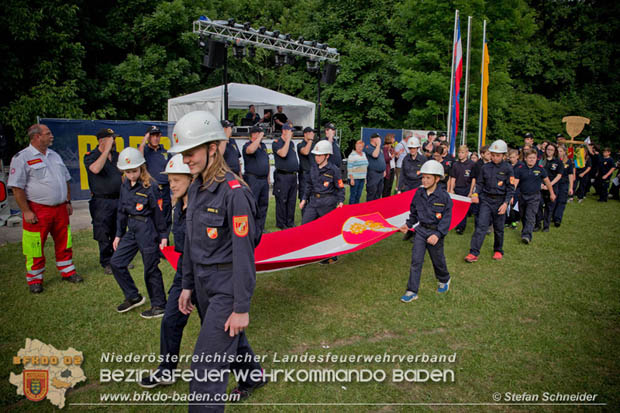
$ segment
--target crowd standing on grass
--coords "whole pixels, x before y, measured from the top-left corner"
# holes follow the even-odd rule
[[[171,158],[159,143],[161,133],[157,127],[150,127],[138,149],[129,147],[117,154],[113,129],[103,129],[97,133],[98,146],[83,157],[92,194],[89,207],[93,223],[93,235],[99,246],[99,261],[105,272],[113,274],[126,300],[116,308],[121,314],[146,303],[130,275],[131,261],[139,251],[142,256],[150,308],[140,314],[145,318],[161,318],[160,349],[163,362],[139,384],[145,388],[173,384],[181,340],[190,312],[197,311],[202,323],[191,367],[197,378],[206,370],[246,372],[263,372],[245,335],[255,283],[254,249],[263,235],[268,203],[269,161],[260,125],[252,126],[250,140],[240,152],[230,141],[232,122],[216,120],[212,114],[198,111],[185,115],[174,127],[175,144],[169,152],[178,154]],[[584,161],[575,166],[560,134],[555,142],[544,140],[537,144],[532,134],[525,134],[522,147],[511,148],[501,139],[481,148],[478,154],[461,145],[455,158],[451,155],[445,133],[428,132],[426,143],[409,134],[397,145],[375,133],[366,144],[360,139],[348,157],[346,176],[351,189],[349,204],[359,203],[365,185],[368,201],[413,189],[418,189],[411,200],[409,217],[400,230],[413,245],[408,281],[401,302],[408,303],[418,300],[421,272],[427,250],[438,282],[437,293],[447,293],[451,279],[443,250],[452,215],[452,195],[472,198],[470,211],[456,227],[455,233],[463,236],[469,216],[474,216],[474,229],[465,262],[478,262],[485,236],[494,232],[493,260],[503,260],[505,227],[515,229],[522,223],[521,241],[530,245],[534,232],[561,226],[565,209],[575,196],[580,204],[593,187],[600,203],[619,198],[618,164],[611,156],[611,149],[588,142]],[[42,250],[49,232],[54,239],[57,266],[64,280],[79,284],[82,280],[73,266],[69,220],[72,211],[68,183],[70,176],[60,157],[50,148],[54,137],[45,124],[29,127],[30,146],[13,157],[9,181],[23,214],[23,239],[28,285],[32,293],[41,293],[45,260]],[[332,122],[325,126],[325,138],[315,141],[313,128],[304,129],[304,139],[295,147],[292,142],[292,128],[280,111],[282,136],[274,141],[276,224],[281,229],[293,228],[296,199],[299,194],[303,225],[344,205],[345,191],[340,170],[342,159]],[[174,235],[174,249],[181,254],[167,300],[159,267],[160,249],[167,247],[170,229]],[[220,380],[207,381],[191,380],[190,392],[212,396],[225,394],[229,375],[223,373]],[[240,401],[267,383],[262,373],[245,377],[232,391]],[[224,354],[241,356],[240,361],[203,357]],[[243,156],[246,171],[241,178],[239,157]],[[321,261],[327,265],[337,262],[337,256]],[[190,405],[190,410],[203,410],[206,406]],[[210,406],[221,412],[225,404]]]

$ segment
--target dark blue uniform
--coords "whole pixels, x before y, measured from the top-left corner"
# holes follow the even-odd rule
[[[421,186],[415,193],[410,206],[410,215],[406,222],[407,227],[412,228],[417,222],[413,244],[410,274],[406,290],[418,293],[423,262],[426,250],[428,250],[434,269],[436,278],[442,283],[446,283],[451,279],[447,267],[444,252],[444,238],[448,233],[451,220],[452,208],[452,200],[446,191],[437,186],[433,193],[428,195],[426,189]],[[435,245],[428,244],[427,239],[432,235],[436,235],[439,239]]]
[[[411,154],[407,154],[403,160],[399,181],[398,190],[401,192],[405,192],[412,189],[420,187],[421,183],[421,178],[420,169],[427,159],[419,151],[414,159]]]
[[[306,146],[305,140],[303,140],[297,144],[297,152],[299,163],[298,186],[299,199],[302,200],[303,199],[304,177],[310,171],[311,165],[314,161],[313,155],[309,151],[309,155],[303,155],[300,150]],[[313,149],[315,145],[313,142],[311,145],[310,151]]]
[[[569,177],[573,175],[574,171],[573,161],[567,159],[567,162],[563,162],[563,170],[562,177],[558,184],[558,193],[556,193],[557,198],[555,203],[555,207],[553,211],[553,219],[555,226],[560,226],[566,206],[568,201],[570,181]]]
[[[277,151],[284,147],[285,143],[282,138],[278,138],[272,143],[272,147],[275,163],[275,167],[273,191],[276,201],[276,226],[281,229],[285,229],[294,227],[295,210],[297,198],[297,172],[299,169],[299,163],[296,155],[295,146],[291,138],[289,145],[288,151],[285,157],[278,155]]]
[[[611,169],[615,167],[615,161],[611,157],[607,158],[603,158],[601,155],[601,159],[598,167],[597,182],[597,188],[599,195],[599,201],[603,202],[607,202],[611,175],[605,179],[603,178]]]
[[[504,226],[506,217],[506,213],[499,215],[498,210],[503,203],[509,204],[514,192],[513,181],[514,174],[512,166],[507,161],[503,161],[498,164],[490,162],[483,165],[477,178],[476,191],[479,196],[480,208],[475,230],[470,243],[470,253],[476,256],[480,255],[480,250],[487,232],[489,225],[493,224],[494,234],[494,251],[499,252],[503,254],[503,246]]]
[[[551,201],[550,196],[550,192],[546,189],[541,190],[542,203],[539,207],[538,222],[543,221],[543,227],[546,231],[549,227],[553,212],[557,201]],[[542,165],[546,170],[550,181],[553,181],[557,175],[562,175],[564,171],[564,165],[561,160],[554,158],[551,160],[546,159],[542,161]],[[553,185],[554,192],[557,196],[559,189],[559,181]]]
[[[548,177],[547,172],[544,168],[537,164],[530,168],[525,164],[521,164],[514,169],[515,178],[519,180],[517,189],[518,195],[518,204],[523,226],[521,234],[521,238],[527,238],[530,242],[532,238],[532,233],[536,220],[536,216],[541,200],[540,189],[544,179]]]
[[[452,165],[453,161],[446,157],[440,162],[443,167],[444,171],[444,174],[440,181],[439,180],[438,186],[445,190],[447,190],[447,184],[450,176],[450,172]]]
[[[239,159],[241,155],[238,149],[236,142],[234,142],[234,139],[229,139],[226,145],[226,148],[223,156],[226,162],[229,167],[235,174],[240,175],[240,163]]]
[[[178,362],[170,359],[174,355],[178,356],[180,352],[180,346],[184,329],[187,323],[189,316],[184,314],[179,311],[178,300],[182,290],[182,265],[186,227],[185,212],[183,208],[183,201],[178,201],[174,209],[172,230],[174,237],[174,247],[175,251],[181,253],[177,265],[177,270],[174,277],[173,282],[168,292],[168,298],[163,318],[161,323],[160,340],[160,354],[166,358],[159,365],[158,370],[163,371],[167,370],[171,371],[177,368]],[[192,295],[192,302],[197,302],[194,291]],[[197,306],[198,313],[202,320],[202,314],[199,307]]]
[[[342,162],[342,155],[339,147],[335,140],[332,143],[332,150],[333,152],[331,156],[329,157],[328,162],[334,165],[339,169],[341,168]],[[327,138],[325,138],[321,140],[327,140]]]
[[[251,144],[251,140],[244,145],[242,150],[244,162],[244,179],[248,184],[258,204],[258,209],[257,224],[261,234],[264,229],[267,214],[269,199],[269,189],[268,176],[270,171],[269,158],[265,144],[261,142],[256,151],[252,154],[247,154],[247,147]]]
[[[336,208],[339,203],[344,203],[345,195],[344,185],[341,178],[340,170],[334,165],[328,162],[325,166],[320,169],[316,163],[312,163],[310,173],[305,177],[304,186],[304,199],[306,202],[302,219],[302,224],[310,222],[326,214]]]
[[[366,153],[369,164],[368,163],[366,188],[367,196],[367,201],[372,201],[381,197],[383,190],[383,181],[386,164],[382,149],[379,152],[376,158],[372,155],[376,147],[371,145],[365,145],[364,152]]]
[[[455,185],[454,190],[455,194],[468,197],[471,189],[471,183],[474,177],[473,171],[475,163],[467,158],[464,162],[458,161],[453,162],[449,171],[450,178],[455,178]],[[462,221],[457,225],[456,230],[462,233],[466,229],[467,217],[467,213]]]
[[[205,371],[233,369],[237,367],[227,359],[213,359],[215,355],[241,356],[250,355],[253,359],[254,355],[244,331],[232,338],[223,328],[231,313],[248,313],[255,285],[256,274],[255,269],[254,250],[261,237],[261,230],[257,222],[258,209],[250,189],[239,183],[232,174],[227,174],[224,181],[203,185],[202,176],[198,176],[189,188],[188,199],[185,251],[183,258],[183,288],[196,291],[198,304],[204,320],[194,351],[194,356],[201,359],[192,362],[191,367],[196,378],[205,379]],[[190,393],[209,394],[213,401],[215,394],[225,394],[228,378],[227,373],[223,381],[207,381],[191,380]],[[202,411],[209,408],[219,411],[224,411],[224,404],[216,406],[190,405],[190,411]],[[260,363],[245,363],[244,368],[250,370],[261,370]]]
[[[591,168],[592,164],[589,156],[585,159],[585,164],[583,168],[576,168],[576,180],[578,183],[576,194],[578,199],[581,200],[586,196],[586,190],[589,186],[591,171],[585,172],[588,168]],[[583,176],[579,175],[583,174]]]
[[[169,232],[172,222],[172,209],[169,183],[167,179],[167,175],[160,173],[164,171],[168,160],[170,159],[170,155],[166,152],[163,146],[159,145],[157,150],[152,149],[149,145],[145,145],[144,150],[144,155],[148,172],[157,182],[159,193],[159,199],[161,199],[161,206]]]
[[[99,259],[102,267],[107,267],[114,252],[112,245],[116,232],[116,227],[118,203],[120,191],[122,174],[116,166],[118,161],[119,154],[115,151],[111,151],[111,160],[106,159],[103,167],[98,174],[92,173],[89,168],[101,155],[100,149],[96,148],[94,150],[86,153],[84,157],[84,163],[87,173],[89,186],[92,196],[89,202],[89,211],[92,219],[93,231],[93,238],[98,242],[99,250]]]
[[[159,243],[161,239],[168,238],[168,232],[163,214],[158,204],[156,187],[154,182],[149,188],[145,188],[139,179],[132,187],[129,180],[125,179],[121,186],[121,190],[118,209],[116,237],[121,237],[120,242],[111,259],[110,264],[115,278],[125,296],[126,300],[133,300],[139,297],[139,292],[131,276],[127,267],[139,250],[143,258],[145,283],[152,307],[165,308],[166,302],[162,274],[158,267],[160,258]]]

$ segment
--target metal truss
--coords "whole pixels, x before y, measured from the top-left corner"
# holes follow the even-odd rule
[[[291,40],[290,34],[283,35],[278,31],[269,32],[263,26],[258,30],[251,28],[247,23],[243,25],[230,21],[218,20],[214,21],[201,19],[193,22],[193,32],[202,36],[210,38],[214,40],[231,43],[235,46],[240,47],[251,47],[262,48],[272,50],[282,55],[286,55],[303,57],[313,61],[325,61],[335,64],[339,62],[340,56],[337,49],[328,47],[326,44],[321,44],[314,41],[308,41],[301,38],[297,40]]]

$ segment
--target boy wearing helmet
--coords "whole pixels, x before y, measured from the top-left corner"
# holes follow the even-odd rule
[[[407,143],[408,153],[404,158],[402,164],[401,176],[398,185],[398,193],[404,192],[419,187],[421,184],[421,177],[420,170],[422,166],[426,161],[426,157],[420,153],[420,143],[419,139],[415,137],[411,137]]]
[[[417,299],[421,273],[425,254],[428,250],[439,284],[437,292],[443,293],[449,290],[450,276],[447,267],[443,248],[444,238],[448,233],[452,214],[452,200],[446,191],[437,184],[444,175],[443,165],[434,160],[426,161],[420,170],[422,177],[422,187],[417,190],[411,202],[409,217],[404,225],[400,227],[400,231],[404,233],[415,229],[415,236],[413,242],[411,265],[409,278],[405,294],[401,298],[402,302],[407,303]]]
[[[116,236],[113,242],[114,253],[110,261],[110,265],[115,278],[125,297],[125,301],[117,307],[117,312],[123,313],[143,304],[145,300],[140,294],[131,276],[127,267],[137,253],[141,252],[144,265],[144,274],[145,282],[151,303],[151,308],[141,313],[142,318],[154,318],[163,316],[166,299],[161,271],[158,268],[160,253],[158,249],[167,246],[168,231],[163,213],[158,203],[158,192],[155,188],[157,184],[150,175],[147,170],[144,156],[136,148],[126,147],[119,155],[117,166],[124,174],[121,186],[117,215],[117,225]]]
[[[503,245],[504,227],[507,208],[514,194],[514,174],[512,166],[504,159],[507,149],[507,144],[502,140],[497,140],[488,148],[491,155],[491,161],[483,165],[476,179],[476,187],[472,196],[472,203],[480,203],[479,215],[476,223],[476,227],[470,243],[470,252],[464,259],[469,263],[477,261],[487,230],[492,222],[494,231],[494,252],[493,259],[500,261],[503,257]]]

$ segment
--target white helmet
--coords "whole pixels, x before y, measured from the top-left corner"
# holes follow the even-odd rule
[[[411,137],[407,143],[407,147],[410,148],[418,148],[421,146],[420,141],[419,139],[415,137]]]
[[[127,147],[120,152],[119,157],[117,163],[117,168],[121,170],[127,170],[137,168],[145,163],[145,159],[142,153],[137,149],[133,147]]]
[[[422,166],[420,170],[421,175],[422,174],[429,174],[433,175],[444,176],[444,169],[442,165],[438,161],[432,160],[427,160]]]
[[[316,155],[323,155],[328,154],[332,155],[333,153],[333,148],[331,143],[327,140],[321,140],[323,141],[319,141],[311,152]]]
[[[206,111],[196,111],[185,114],[182,118],[178,120],[173,130],[173,145],[168,152],[176,153],[180,153],[198,146],[202,144],[214,141],[228,140],[220,121],[212,114]]]
[[[489,151],[493,153],[506,153],[507,151],[507,145],[505,141],[501,140],[497,140],[493,142],[489,148]]]
[[[188,165],[183,162],[183,155],[179,153],[175,155],[170,159],[166,165],[165,171],[161,172],[161,174],[191,174],[190,170]]]

